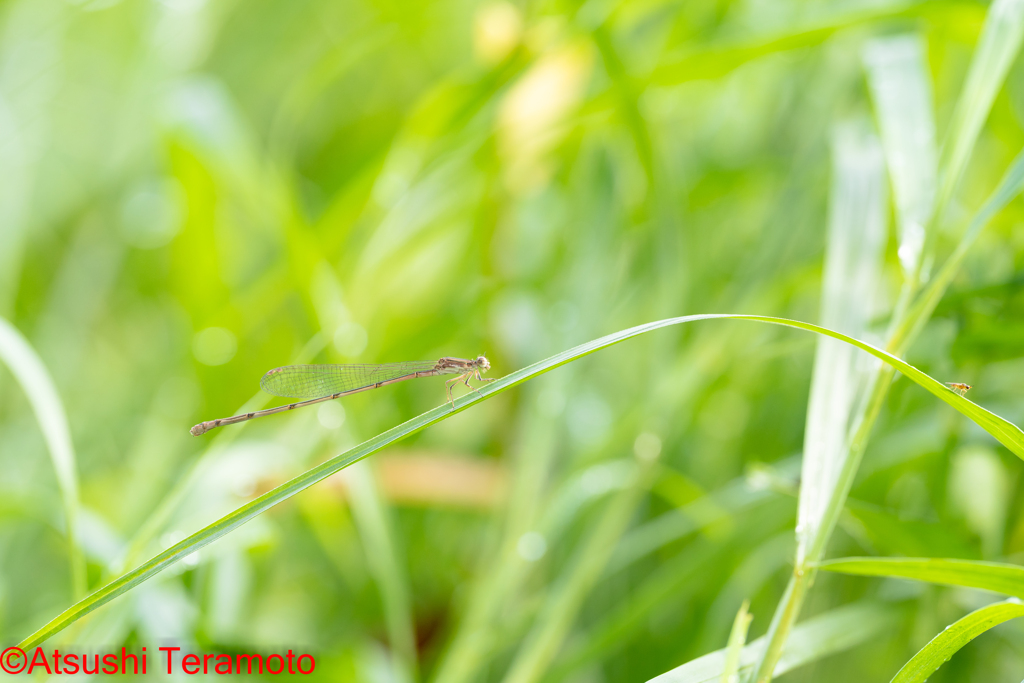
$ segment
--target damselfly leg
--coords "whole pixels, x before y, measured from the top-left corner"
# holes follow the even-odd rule
[[[471,390],[479,394],[479,388],[470,384],[469,379],[475,379],[481,382],[490,382],[497,381],[497,378],[484,378],[481,374],[481,370],[478,368],[474,370],[458,376],[450,380],[446,381],[446,385],[449,401],[454,408],[454,401],[452,392],[454,388],[460,381],[464,384]]]

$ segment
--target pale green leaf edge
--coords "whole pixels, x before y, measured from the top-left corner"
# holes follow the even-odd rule
[[[971,419],[1024,460],[1024,432],[1004,419],[960,396],[926,374],[902,360],[869,344],[834,331],[808,323],[773,317],[737,314],[700,314],[666,319],[645,324],[608,335],[565,351],[503,377],[484,388],[456,400],[453,407],[446,403],[389,430],[311,469],[235,510],[118,578],[66,610],[23,641],[20,646],[24,649],[33,647],[85,615],[150,578],[169,566],[220,538],[268,509],[301,491],[391,444],[443,420],[487,398],[567,363],[615,344],[654,330],[699,320],[723,319],[750,320],[802,329],[845,341],[881,359]]]

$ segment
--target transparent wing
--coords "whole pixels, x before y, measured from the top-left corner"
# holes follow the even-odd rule
[[[319,398],[350,391],[397,379],[420,372],[431,371],[435,366],[437,361],[415,361],[410,362],[369,365],[299,365],[276,368],[267,372],[261,380],[260,385],[264,391],[277,396],[302,399]]]

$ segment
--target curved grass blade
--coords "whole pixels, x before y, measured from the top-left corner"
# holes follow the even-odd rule
[[[71,607],[22,642],[22,649],[33,647],[102,605],[145,581],[181,559],[222,537],[270,508],[318,482],[396,442],[439,422],[489,397],[556,368],[602,349],[654,330],[700,320],[728,319],[756,321],[806,330],[845,341],[884,361],[977,423],[1024,460],[1024,432],[1014,425],[953,392],[938,381],[893,355],[864,342],[816,325],[776,317],[736,314],[702,314],[660,320],[617,332],[567,350],[490,383],[477,391],[455,400],[454,406],[444,404],[391,429],[311,469],[242,506],[118,578]]]
[[[896,625],[900,611],[894,606],[865,601],[844,606],[806,620],[795,627],[786,643],[784,653],[773,672],[777,676],[803,665],[849,649],[865,642]],[[727,662],[728,650],[722,649],[700,657],[652,679],[647,683],[719,683]],[[767,644],[767,638],[763,636],[743,648],[740,656],[739,671],[741,675],[751,671],[761,652]]]
[[[963,646],[986,631],[1004,622],[1024,615],[1024,605],[1016,597],[1009,600],[989,605],[969,614],[946,628],[934,638],[923,648],[896,674],[891,683],[922,683]]]
[[[19,331],[0,316],[0,359],[8,366],[29,399],[52,460],[65,511],[73,594],[75,598],[81,598],[87,591],[85,561],[76,537],[79,502],[76,459],[64,407],[51,377],[42,361]]]
[[[736,319],[758,320],[764,322],[789,326],[814,332],[845,341],[873,355],[902,373],[907,377],[969,418],[988,432],[1017,456],[1024,459],[1024,433],[1020,428],[1001,417],[977,405],[958,394],[920,370],[899,358],[874,346],[831,330],[807,323],[782,319],[759,316],[713,314],[708,317],[728,317]]]
[[[943,173],[936,206],[941,213],[950,201],[965,170],[982,127],[990,114],[992,103],[1003,84],[1007,73],[1019,50],[1024,36],[1024,4],[1019,0],[997,0],[990,5],[965,84],[962,90],[948,130],[939,166]]]
[[[1010,564],[952,559],[850,557],[818,563],[817,568],[827,571],[854,575],[905,578],[940,584],[983,589],[1024,598],[1024,567]]]

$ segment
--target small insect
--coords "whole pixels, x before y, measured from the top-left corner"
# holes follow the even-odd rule
[[[957,393],[962,397],[964,396],[966,392],[972,388],[972,385],[967,384],[963,383],[945,383],[949,388]]]
[[[491,369],[487,357],[479,356],[474,359],[447,357],[434,361],[418,361],[369,365],[304,365],[280,367],[268,371],[260,381],[261,388],[268,393],[284,397],[307,399],[296,403],[196,424],[190,431],[196,437],[220,426],[233,424],[378,388],[390,384],[415,378],[442,375],[457,375],[446,382],[448,399],[454,409],[453,386],[461,382],[474,391],[479,390],[468,383],[472,377],[483,383],[497,380],[482,377],[481,373]]]

